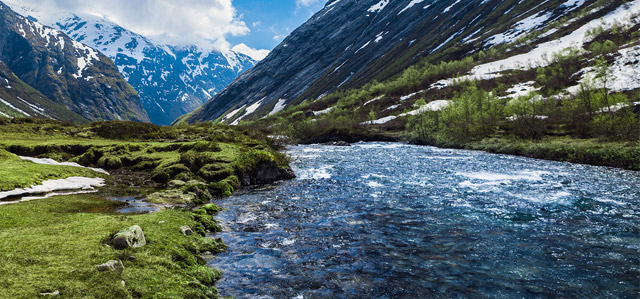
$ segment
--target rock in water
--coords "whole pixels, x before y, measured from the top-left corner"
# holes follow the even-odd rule
[[[124,267],[121,261],[117,260],[111,260],[103,264],[99,265],[96,266],[96,267],[98,271],[111,271],[115,272],[119,274],[122,274]]]
[[[142,247],[146,245],[146,240],[143,231],[140,226],[135,225],[120,231],[116,233],[111,243],[116,249],[137,248]]]

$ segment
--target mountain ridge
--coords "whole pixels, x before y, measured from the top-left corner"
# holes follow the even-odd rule
[[[137,92],[124,80],[111,60],[94,49],[73,40],[61,32],[33,21],[18,14],[5,4],[0,2],[0,12],[4,16],[0,22],[0,61],[22,82],[36,89],[52,101],[59,104],[91,121],[106,120],[120,120],[149,121],[148,117],[141,105]],[[16,96],[12,101],[20,101]],[[21,98],[28,101],[33,100]],[[73,120],[77,120],[74,115]]]
[[[46,24],[62,31],[77,41],[87,44],[103,53],[112,59],[123,76],[139,93],[144,107],[153,123],[167,125],[177,118],[196,109],[235,79],[238,75],[254,65],[255,61],[246,55],[229,50],[225,51],[206,49],[193,45],[173,45],[160,42],[129,30],[103,17],[70,12],[47,13],[23,6],[15,6],[23,15],[42,21]]]
[[[371,0],[363,1],[341,0],[327,2],[324,8],[292,33],[262,61],[251,70],[247,72],[201,108],[183,119],[189,122],[220,120],[235,122],[238,118],[247,119],[262,117],[288,105],[319,98],[337,89],[358,87],[372,80],[385,80],[400,73],[403,69],[428,57],[439,55],[443,61],[446,55],[459,56],[465,52],[455,47],[463,39],[469,40],[479,32],[484,38],[471,42],[482,42],[493,36],[486,36],[490,29],[494,35],[503,34],[521,21],[534,20],[520,27],[518,33],[526,32],[556,19],[594,1],[573,1],[569,3],[561,1],[548,1],[538,4],[532,2],[487,0],[463,3],[459,1],[379,1]],[[252,107],[258,105],[251,112],[230,116],[231,112],[238,112]],[[483,28],[487,23],[492,23],[492,28]],[[497,20],[501,20],[502,26],[495,25]],[[515,33],[512,38],[520,37]]]

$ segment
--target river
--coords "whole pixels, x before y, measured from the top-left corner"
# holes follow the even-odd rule
[[[472,297],[512,298],[521,297],[637,297],[640,290],[640,173],[610,168],[540,160],[472,151],[446,149],[391,143],[360,143],[350,147],[311,145],[293,147],[289,149],[297,179],[259,190],[247,190],[217,203],[226,209],[217,217],[225,227],[225,231],[216,235],[224,240],[230,249],[208,263],[224,272],[217,286],[221,295],[239,298],[393,298]]]

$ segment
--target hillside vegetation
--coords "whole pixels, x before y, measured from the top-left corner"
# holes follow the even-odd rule
[[[485,65],[497,65],[518,54],[529,53],[540,40],[541,35],[553,36],[558,30],[586,23],[594,17],[586,12],[599,7],[615,7],[623,4],[618,1],[600,1],[594,6],[552,23],[544,30],[530,34],[512,42],[483,49],[459,60],[438,61],[432,57],[410,67],[394,78],[383,82],[371,82],[358,89],[339,90],[315,101],[308,101],[257,121],[245,122],[246,127],[265,128],[273,134],[290,136],[295,142],[310,143],[343,140],[352,142],[362,140],[399,140],[429,145],[485,150],[493,152],[635,169],[640,169],[640,91],[633,88],[638,82],[619,81],[619,72],[633,71],[635,58],[640,45],[638,30],[640,26],[635,23],[614,22],[590,29],[581,48],[571,47],[543,55],[543,61],[538,65],[531,64],[482,75],[472,75]]]

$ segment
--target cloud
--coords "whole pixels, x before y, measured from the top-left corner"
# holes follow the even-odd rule
[[[64,11],[102,16],[128,29],[143,35],[174,43],[209,45],[215,48],[225,50],[230,48],[230,44],[225,39],[229,36],[239,36],[248,34],[250,30],[237,14],[231,0],[113,0],[106,1],[101,0],[4,0],[12,5],[29,7],[48,14],[56,12]]]
[[[327,0],[296,0],[296,3],[298,7],[307,7],[317,3],[324,2]]]
[[[232,48],[232,51],[239,53],[245,54],[246,55],[257,61],[259,61],[265,58],[270,52],[269,50],[263,49],[255,49],[251,48],[242,42],[241,44],[237,45]]]

